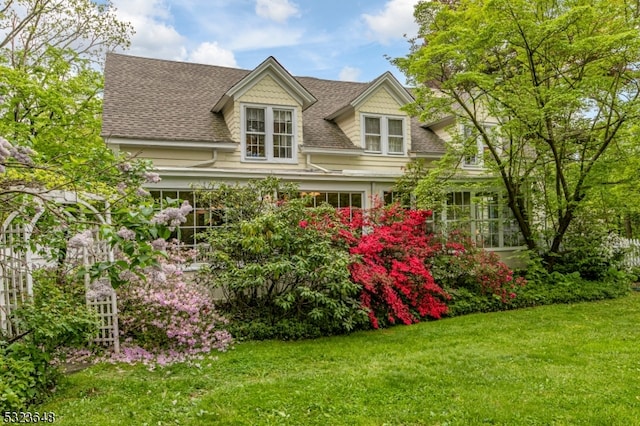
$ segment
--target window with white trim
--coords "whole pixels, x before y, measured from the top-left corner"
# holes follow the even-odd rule
[[[243,135],[242,139],[243,143],[243,160],[252,161],[296,162],[295,109],[291,108],[270,106],[244,105],[242,109],[243,125],[242,129]]]
[[[500,197],[497,192],[487,191],[478,192],[466,191],[455,191],[448,194],[445,209],[441,216],[447,231],[458,230],[470,235],[474,240],[478,247],[489,248],[495,248],[518,247],[524,244],[518,225],[511,211],[506,204],[504,197]]]
[[[202,200],[194,190],[151,190],[150,193],[155,200],[159,200],[160,208],[163,209],[170,205],[180,204],[183,201],[188,201],[193,208],[192,212],[186,216],[186,221],[178,226],[172,233],[169,239],[177,239],[183,244],[185,248],[194,249],[200,252],[204,248],[202,245],[204,237],[209,229],[213,227],[219,227],[225,223],[226,217],[224,209],[219,206],[214,206],[207,202]],[[199,252],[197,260],[201,257]]]
[[[326,203],[336,208],[363,208],[363,192],[330,192],[309,191],[305,192],[302,192],[301,195],[311,195],[310,207],[317,207],[324,203]]]
[[[376,115],[362,115],[363,143],[366,152],[387,155],[403,155],[405,152],[405,119],[401,117],[395,117]]]
[[[477,130],[473,127],[468,125],[464,125],[462,130],[465,149],[462,165],[466,168],[480,168],[484,166],[484,155],[485,147],[483,139]],[[482,126],[484,130],[489,136],[494,131],[495,125],[491,124],[485,124]]]

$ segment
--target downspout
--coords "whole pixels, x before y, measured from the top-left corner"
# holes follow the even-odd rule
[[[190,166],[188,167],[200,167],[213,165],[217,160],[217,150],[215,149],[213,150],[212,159],[197,163]]]
[[[307,166],[317,169],[325,173],[329,173],[331,171],[327,169],[315,164],[311,162],[311,154],[307,153],[306,156],[306,162]]]

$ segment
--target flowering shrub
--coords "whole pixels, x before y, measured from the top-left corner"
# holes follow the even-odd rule
[[[437,249],[431,238],[425,231],[425,223],[431,213],[426,211],[402,209],[398,204],[385,208],[378,206],[365,214],[360,210],[340,210],[339,214],[343,227],[337,231],[337,236],[346,242],[354,259],[349,267],[352,280],[362,286],[360,298],[362,304],[368,311],[371,324],[375,329],[386,324],[394,324],[398,321],[407,324],[418,322],[425,317],[440,318],[447,310],[446,301],[449,295],[435,282],[431,273],[424,263],[424,259],[431,257]],[[363,233],[362,228],[369,232]]]
[[[442,237],[437,250],[427,261],[435,278],[452,296],[452,304],[458,302],[457,298],[462,295],[476,299],[477,303],[488,305],[498,303],[502,305],[511,303],[517,297],[518,289],[526,285],[526,280],[521,277],[514,277],[513,271],[503,262],[499,258],[496,253],[487,251],[477,247],[470,238],[456,232],[452,232],[446,238]],[[489,308],[468,308],[474,310],[489,310]]]
[[[160,365],[180,361],[215,350],[223,351],[227,349],[232,341],[231,335],[221,327],[228,322],[217,313],[210,293],[198,284],[184,282],[181,268],[174,261],[184,260],[174,253],[169,259],[161,261],[159,265],[146,268],[146,280],[142,280],[136,275],[128,274],[129,284],[119,287],[118,292],[120,306],[119,319],[120,331],[125,343],[120,355],[113,355],[112,360],[131,362],[140,361],[144,363],[154,362]]]
[[[306,208],[307,200],[296,197],[275,199],[272,194],[288,194],[288,189],[275,180],[250,182],[246,187],[232,187],[222,186],[206,193],[211,203],[224,208],[227,224],[210,231],[207,240],[211,248],[207,258],[207,263],[200,271],[199,278],[205,285],[221,290],[225,299],[221,306],[227,316],[231,318],[233,335],[253,339],[270,338],[293,339],[340,333],[352,330],[366,323],[366,315],[358,300],[360,286],[349,279],[349,254],[326,234],[309,225],[312,211]]]
[[[91,255],[97,239],[110,245],[118,255],[117,261],[103,260],[95,262],[87,268],[81,266],[76,273],[81,279],[85,273],[89,274],[92,280],[101,280],[107,275],[111,284],[115,289],[128,282],[123,278],[123,272],[132,272],[142,279],[149,267],[159,267],[158,259],[166,255],[167,239],[175,228],[187,220],[187,216],[194,208],[185,200],[179,207],[169,206],[162,210],[158,211],[150,204],[114,209],[111,213],[112,220],[117,226],[106,224],[101,225],[97,232],[93,230],[83,230],[69,238],[66,247],[70,249],[87,249]],[[153,173],[146,173],[148,179],[153,179]]]
[[[24,146],[15,146],[4,138],[0,136],[0,173],[5,173],[7,164],[11,161],[22,166],[33,166],[34,163],[31,157],[36,153],[33,150]]]

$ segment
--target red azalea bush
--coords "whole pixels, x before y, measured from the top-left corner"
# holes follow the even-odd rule
[[[387,324],[394,324],[399,321],[405,324],[415,323],[426,317],[439,318],[447,311],[446,301],[449,297],[443,289],[437,285],[424,260],[432,256],[439,248],[425,231],[426,223],[432,212],[417,210],[406,210],[395,204],[385,208],[378,206],[368,211],[344,209],[338,211],[339,225],[322,224],[325,230],[333,226],[338,228],[336,235],[347,244],[354,259],[349,266],[352,280],[362,286],[360,298],[362,304],[368,311],[371,324],[375,329]]]
[[[372,328],[398,323],[411,324],[428,317],[437,319],[446,314],[451,315],[481,311],[502,309],[516,297],[517,289],[525,285],[526,281],[522,278],[514,278],[513,271],[493,253],[476,247],[471,239],[455,232],[446,237],[427,232],[427,220],[432,216],[430,211],[404,209],[398,205],[385,206],[379,205],[365,212],[360,209],[339,209],[336,217],[322,216],[300,222],[301,227],[311,226],[333,234],[335,239],[346,243],[352,258],[349,268],[352,280],[361,286],[360,299],[362,306],[367,310]]]
[[[452,303],[456,303],[462,294],[475,300],[474,306],[463,309],[463,311],[494,310],[490,305],[497,303],[501,306],[508,304],[517,296],[517,290],[527,284],[523,277],[514,277],[513,271],[503,262],[499,258],[497,254],[477,247],[469,237],[457,232],[451,232],[446,238],[441,236],[440,250],[427,260],[435,278],[452,296]]]

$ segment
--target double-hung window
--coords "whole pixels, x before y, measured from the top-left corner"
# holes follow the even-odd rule
[[[295,114],[295,110],[291,108],[270,106],[251,106],[247,105],[242,108],[243,114],[243,160],[253,161],[296,162]]]
[[[463,160],[463,167],[470,168],[479,168],[484,167],[484,151],[485,147],[483,139],[476,129],[470,126],[465,125],[463,128],[463,138],[465,149]],[[491,124],[486,124],[482,126],[485,133],[491,137],[491,136],[494,131],[495,125]]]
[[[391,155],[403,155],[405,151],[405,123],[404,118],[372,115],[364,115],[362,121],[364,145],[365,151],[369,153]]]

